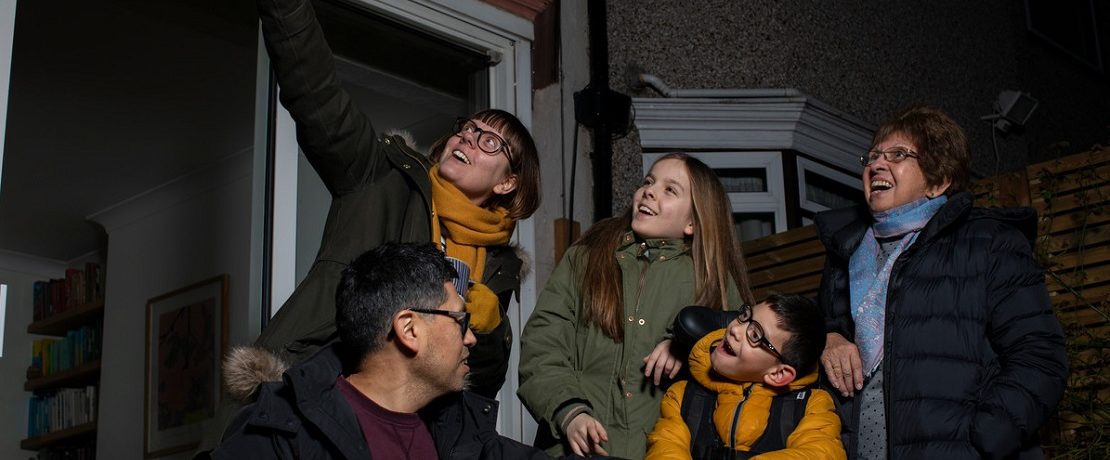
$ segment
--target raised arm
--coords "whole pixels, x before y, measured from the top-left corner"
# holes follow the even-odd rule
[[[997,233],[989,250],[993,259],[988,277],[987,295],[990,300],[989,309],[988,338],[998,357],[999,367],[995,376],[986,382],[971,424],[971,439],[976,448],[988,458],[1004,458],[1016,452],[1024,441],[1030,440],[1055,409],[1064,391],[1067,373],[1067,360],[1062,329],[1054,315],[1045,285],[1043,272],[1036,263],[1028,240],[1017,230]]]
[[[257,0],[265,42],[280,89],[280,102],[291,114],[296,123],[298,143],[312,165],[333,195],[343,194],[362,183],[364,178],[377,164],[386,165],[384,155],[379,155],[375,132],[367,118],[355,106],[349,95],[341,86],[336,76],[334,58],[311,4],[306,0]]]

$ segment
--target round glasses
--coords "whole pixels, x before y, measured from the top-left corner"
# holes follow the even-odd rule
[[[743,304],[738,310],[739,316],[735,319],[739,324],[747,323],[746,332],[745,334],[750,343],[763,347],[773,354],[779,361],[785,362],[785,360],[779,351],[770,342],[767,338],[765,332],[760,323],[753,319],[753,310],[751,305]]]
[[[919,158],[918,153],[908,149],[898,147],[885,150],[871,150],[865,155],[859,157],[860,164],[863,166],[868,166],[876,161],[881,157],[890,163],[898,163],[910,158]]]
[[[457,118],[455,124],[454,129],[455,135],[464,138],[468,135],[473,137],[479,149],[488,155],[495,156],[503,150],[511,165],[512,159],[511,152],[505,140],[495,132],[481,129],[471,120],[463,118]]]
[[[470,321],[470,313],[462,311],[452,311],[436,309],[408,308],[408,310],[419,313],[447,316],[455,320],[459,324],[461,335],[465,337]]]

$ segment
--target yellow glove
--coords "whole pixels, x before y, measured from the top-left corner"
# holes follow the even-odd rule
[[[471,314],[470,327],[477,333],[489,333],[500,325],[501,319],[499,304],[499,300],[494,292],[485,285],[481,283],[475,283],[469,288],[466,299],[465,310]]]

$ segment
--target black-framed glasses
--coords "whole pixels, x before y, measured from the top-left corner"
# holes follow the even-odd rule
[[[898,163],[910,158],[919,158],[918,153],[908,149],[899,147],[895,147],[887,150],[871,150],[865,155],[859,157],[860,165],[867,166],[877,161],[880,157],[884,158],[887,162],[894,163]]]
[[[408,308],[408,310],[419,313],[447,316],[455,320],[460,326],[461,335],[465,337],[470,321],[470,313],[463,311],[452,311],[436,309]]]
[[[750,343],[764,347],[785,364],[785,360],[781,354],[767,338],[764,330],[759,322],[753,319],[753,309],[751,305],[745,304],[738,309],[739,316],[735,320],[741,324],[747,323],[745,334]]]
[[[454,130],[456,136],[463,137],[468,133],[473,136],[477,145],[480,150],[488,155],[495,156],[503,150],[511,165],[513,159],[510,148],[505,140],[495,132],[481,129],[471,120],[464,118],[458,118],[455,123]]]

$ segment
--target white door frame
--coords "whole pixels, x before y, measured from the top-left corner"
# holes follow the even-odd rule
[[[529,21],[477,0],[348,0],[368,9],[466,47],[484,51],[490,55],[492,64],[489,70],[489,106],[515,113],[530,130],[532,117],[531,78],[531,45],[534,27]],[[271,271],[271,296],[269,305],[263,306],[261,293],[263,288],[262,265],[264,225],[266,206],[266,160],[269,131],[267,117],[270,93],[268,75],[269,63],[260,34],[258,59],[254,175],[253,191],[251,297],[252,317],[250,327],[252,336],[259,334],[261,310],[269,311],[272,317],[295,288],[298,148],[296,144],[292,120],[287,111],[279,106],[274,134],[275,149]],[[525,320],[520,304],[534,305],[536,295],[535,276],[530,274],[522,280],[520,302],[510,306],[509,316],[516,338],[505,385],[500,394],[499,432],[518,440],[524,440],[523,421],[528,415],[516,397],[519,334]],[[531,254],[535,254],[535,231],[533,219],[518,222],[514,242]]]

